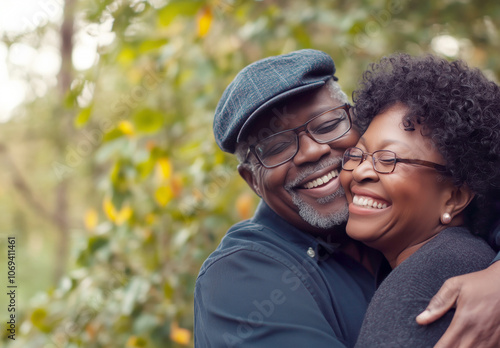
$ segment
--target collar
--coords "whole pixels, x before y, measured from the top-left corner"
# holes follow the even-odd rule
[[[319,261],[329,255],[336,252],[341,244],[328,241],[323,238],[314,236],[295,227],[275,213],[263,200],[261,200],[252,219],[252,222],[266,226],[270,228],[281,238],[294,244],[310,258]]]

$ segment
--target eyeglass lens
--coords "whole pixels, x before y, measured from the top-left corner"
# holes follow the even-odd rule
[[[374,168],[377,172],[384,173],[391,173],[395,169],[396,159],[396,154],[391,151],[385,150],[381,150],[377,151],[372,154],[364,153],[361,149],[355,148],[350,148],[345,151],[343,158],[342,168],[345,170],[354,170],[368,155],[372,156],[372,161]]]
[[[275,166],[283,163],[291,159],[298,152],[298,139],[297,130],[303,126],[294,129],[275,134],[259,142],[255,147],[255,153],[263,164],[267,166]],[[307,131],[314,140],[319,143],[327,143],[337,139],[344,135],[350,128],[350,122],[347,113],[343,108],[338,108],[324,113],[310,120],[307,124]]]

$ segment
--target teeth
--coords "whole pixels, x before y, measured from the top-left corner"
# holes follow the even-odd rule
[[[370,208],[380,209],[384,209],[387,208],[387,204],[385,203],[378,202],[372,199],[373,198],[362,197],[354,194],[353,199],[353,204],[359,206]]]
[[[340,171],[336,170],[332,170],[332,171],[325,175],[321,177],[311,181],[303,185],[305,186],[302,187],[309,189],[314,188],[323,184],[327,183],[334,178],[338,177]]]

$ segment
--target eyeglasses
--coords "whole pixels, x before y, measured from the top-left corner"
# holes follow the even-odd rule
[[[276,167],[289,161],[296,155],[299,149],[299,133],[305,131],[314,140],[318,143],[322,144],[331,142],[340,138],[348,132],[352,126],[349,103],[344,105],[330,109],[314,117],[302,125],[295,128],[276,133],[268,137],[257,143],[250,145],[247,155],[252,152],[263,166],[267,168],[271,168]]]
[[[406,159],[398,158],[395,152],[387,150],[379,150],[372,153],[366,153],[356,147],[349,147],[344,153],[342,163],[343,170],[352,171],[362,163],[368,156],[372,156],[373,167],[376,172],[384,174],[392,173],[399,162],[419,165],[433,168],[443,173],[446,172],[446,167],[436,163],[423,160],[413,159]]]

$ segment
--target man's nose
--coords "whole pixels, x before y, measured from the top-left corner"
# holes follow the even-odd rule
[[[301,165],[307,163],[313,163],[319,161],[323,156],[327,155],[332,151],[328,143],[322,144],[315,141],[310,135],[303,131],[299,136],[298,145],[299,149],[293,160],[296,166]]]

